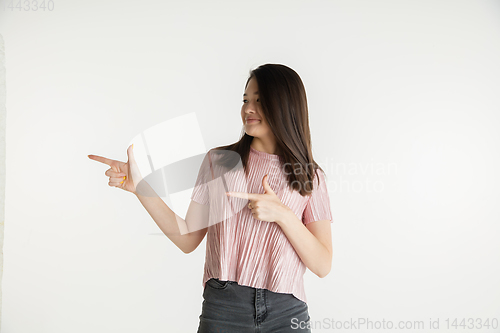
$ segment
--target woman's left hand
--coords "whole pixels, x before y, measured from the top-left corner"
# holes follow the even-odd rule
[[[257,220],[280,223],[290,211],[291,212],[290,208],[283,204],[271,188],[267,181],[268,175],[266,174],[263,178],[262,182],[265,192],[264,194],[237,192],[226,192],[226,195],[250,200],[248,208],[252,210],[252,216]]]

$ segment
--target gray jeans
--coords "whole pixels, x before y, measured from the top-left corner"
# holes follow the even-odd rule
[[[312,332],[308,327],[310,322],[307,304],[291,294],[277,293],[268,290],[239,285],[233,281],[221,281],[213,278],[206,281],[203,297],[202,312],[199,318],[199,325],[197,333],[257,333],[306,332]]]

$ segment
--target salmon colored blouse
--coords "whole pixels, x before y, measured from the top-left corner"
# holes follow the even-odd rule
[[[209,157],[210,172],[204,172],[209,168],[201,168],[192,194],[191,199],[201,204],[210,205],[210,220],[207,232],[206,252],[202,287],[211,278],[234,281],[241,285],[266,289],[279,293],[290,293],[300,300],[307,302],[303,278],[306,267],[277,223],[258,220],[252,216],[246,199],[225,196],[226,191],[264,194],[262,178],[268,173],[268,183],[283,204],[287,205],[305,225],[312,222],[322,220],[332,220],[329,197],[324,176],[320,169],[316,171],[320,179],[319,187],[316,174],[313,183],[312,195],[303,197],[295,190],[291,192],[287,185],[286,175],[282,166],[283,160],[281,156],[262,152],[250,147],[248,166],[249,170],[248,177],[245,176],[240,162],[240,169],[235,168],[230,172],[223,172],[217,169],[216,157],[211,149],[204,158]]]

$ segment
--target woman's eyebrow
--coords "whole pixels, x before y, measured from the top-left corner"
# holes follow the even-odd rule
[[[254,95],[258,95],[258,91],[254,93]],[[246,92],[245,94],[244,92],[243,96],[247,96]]]

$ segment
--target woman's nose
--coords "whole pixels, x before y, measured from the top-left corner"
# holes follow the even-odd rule
[[[246,111],[247,113],[250,112],[256,112],[256,103],[249,102],[247,105]]]

